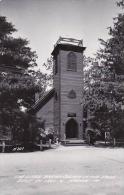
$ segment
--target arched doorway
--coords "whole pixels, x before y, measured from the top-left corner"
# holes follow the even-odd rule
[[[65,131],[67,140],[68,139],[74,138],[78,138],[78,126],[77,122],[73,119],[70,119],[66,124],[66,128]]]

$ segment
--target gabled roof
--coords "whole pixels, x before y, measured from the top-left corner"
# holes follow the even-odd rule
[[[30,113],[34,114],[35,113],[39,111],[54,95],[55,90],[53,87],[52,89],[48,91],[37,101],[36,102],[32,107],[30,111]]]

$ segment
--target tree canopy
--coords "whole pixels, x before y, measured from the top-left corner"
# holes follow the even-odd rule
[[[123,11],[124,5],[124,0],[117,2],[117,6],[119,6],[122,8],[122,12],[117,15],[113,20],[113,27],[109,27],[109,33],[108,33],[110,37],[107,41],[102,40],[104,39],[99,39],[101,44],[101,48],[97,54],[97,57],[105,62],[104,63],[104,64],[111,67],[112,71],[115,71],[115,73],[120,75],[123,74],[124,74],[124,46],[123,48],[124,40],[124,15]]]
[[[41,72],[40,77],[40,82],[38,82],[39,77],[38,73],[33,70],[33,67],[37,66],[36,60],[37,58],[36,52],[32,51],[27,40],[22,38],[16,38],[11,34],[16,31],[16,30],[13,24],[7,21],[6,17],[0,15],[0,109],[0,130],[1,136],[7,136],[7,132],[11,132],[14,140],[20,137],[20,133],[22,134],[25,129],[26,131],[27,126],[23,124],[25,120],[29,121],[28,114],[25,114],[24,110],[31,108],[32,104],[34,103],[35,93],[42,90],[45,84],[46,83],[42,81],[46,78]]]
[[[89,121],[95,124],[95,127],[100,129],[102,133],[108,129],[114,135],[112,136],[117,136],[124,135],[123,126],[124,121],[123,118],[124,110],[123,112],[124,96],[124,40],[124,14],[122,11],[114,20],[114,26],[109,28],[109,34],[110,38],[106,41],[100,38],[101,48],[97,53],[95,59],[90,59],[90,64],[87,59],[85,64],[89,67],[85,70],[84,79],[84,104],[85,110],[87,106],[87,109],[90,117]],[[123,10],[124,6],[124,1],[122,0],[117,2],[117,6],[120,6]]]

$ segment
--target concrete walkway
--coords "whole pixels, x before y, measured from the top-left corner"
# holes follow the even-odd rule
[[[124,195],[124,148],[104,148],[88,146],[61,146],[55,149],[52,149],[41,152],[25,153],[0,153],[0,195]]]

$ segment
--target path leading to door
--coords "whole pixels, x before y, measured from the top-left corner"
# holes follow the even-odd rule
[[[118,148],[100,148],[84,146],[69,146],[65,147],[63,146],[58,147],[60,148],[48,150],[43,152],[23,153],[0,154],[0,194],[3,195],[92,195],[124,195],[124,149]]]

